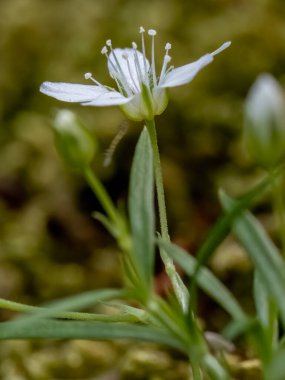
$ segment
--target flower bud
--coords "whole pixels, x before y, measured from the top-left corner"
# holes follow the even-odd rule
[[[285,100],[283,90],[276,80],[270,74],[261,74],[258,78],[250,90],[246,100],[245,109],[245,123],[244,138],[247,149],[256,162],[267,169],[272,168],[278,164],[285,155]]]
[[[74,113],[68,110],[60,110],[56,116],[53,125],[55,132],[55,143],[58,151],[66,163],[72,167],[79,169],[84,167],[90,163],[96,152],[96,143],[90,133],[82,126]]]

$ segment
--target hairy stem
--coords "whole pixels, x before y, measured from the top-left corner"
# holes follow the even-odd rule
[[[155,125],[155,120],[146,120],[146,124],[149,134],[153,151],[154,164],[155,178],[157,194],[159,213],[160,225],[162,238],[165,240],[170,241],[168,232],[168,228],[166,210],[164,190],[162,173],[161,166],[159,150],[158,146],[156,130]]]
[[[157,137],[154,118],[153,120],[146,120],[146,124],[149,134],[153,151],[153,155],[155,178],[156,187],[158,204],[161,235],[164,240],[169,242],[170,240],[168,229],[167,217],[166,210],[164,190],[163,181],[160,158],[159,150],[158,146]],[[175,294],[181,306],[182,310],[186,313],[188,309],[189,294],[187,289],[181,280],[180,276],[176,271],[173,261],[167,254],[163,249],[160,249],[160,254],[164,264],[166,272],[170,280]]]

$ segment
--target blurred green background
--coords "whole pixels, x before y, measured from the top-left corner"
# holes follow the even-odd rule
[[[91,218],[92,211],[101,209],[81,175],[65,167],[54,148],[51,121],[57,109],[66,108],[73,110],[99,141],[100,150],[94,162],[94,169],[108,189],[114,200],[124,202],[127,194],[130,165],[135,144],[142,127],[142,123],[129,123],[128,132],[116,150],[111,165],[103,167],[104,153],[124,121],[124,115],[116,108],[98,108],[62,103],[39,93],[38,88],[44,80],[85,83],[84,72],[92,72],[100,82],[112,85],[106,66],[106,58],[99,53],[107,38],[111,38],[114,47],[126,47],[140,39],[138,32],[140,26],[157,29],[156,52],[157,64],[162,64],[165,42],[172,42],[172,63],[176,66],[188,63],[215,49],[229,39],[233,45],[220,55],[189,84],[169,91],[169,106],[157,120],[158,131],[166,189],[170,228],[172,239],[194,253],[211,225],[220,213],[216,191],[221,186],[236,196],[259,178],[260,172],[249,159],[242,146],[240,138],[243,122],[243,103],[249,88],[259,73],[270,72],[285,84],[285,0],[97,0],[0,0],[0,286],[0,297],[35,304],[85,290],[106,286],[119,286],[121,282],[117,269],[118,261],[117,248],[102,226]],[[107,357],[116,358],[118,346],[105,345],[106,355],[100,358],[100,349],[92,342],[83,342],[74,348],[74,342],[63,346],[43,343],[34,346],[28,343],[10,343],[3,344],[0,355],[6,364],[0,372],[1,379],[93,378],[96,351],[103,368],[108,367]],[[232,288],[249,308],[250,265],[239,248],[230,239],[223,246],[212,263],[213,268]],[[207,326],[217,329],[223,325],[226,316],[219,314],[209,300],[202,300],[201,313]],[[44,364],[35,369],[32,359],[37,362],[33,355],[42,355]],[[150,379],[143,371],[142,375],[126,375],[128,379]],[[266,206],[261,215],[266,223],[271,218]],[[4,321],[13,315],[2,310],[0,316]],[[75,371],[74,362],[72,352],[79,361]],[[158,276],[158,288],[163,287],[163,280]],[[94,367],[87,366],[89,355]],[[165,373],[162,378],[173,378]],[[169,373],[172,364],[166,364]]]

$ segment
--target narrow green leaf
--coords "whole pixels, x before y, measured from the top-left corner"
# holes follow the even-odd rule
[[[48,318],[56,316],[62,312],[65,312],[79,310],[95,305],[97,303],[108,300],[113,299],[125,298],[127,291],[119,289],[105,289],[101,290],[85,292],[81,294],[65,298],[65,299],[54,301],[40,308],[36,308],[32,314],[20,317],[12,323],[20,329],[26,327],[32,327],[37,320],[41,318]]]
[[[244,210],[248,208],[257,201],[257,200],[272,183],[272,176],[268,176],[264,179],[253,188],[236,201],[231,210],[227,212],[222,216],[218,220],[214,226],[210,231],[205,240],[198,251],[196,256],[197,260],[197,266],[196,271],[198,272],[200,265],[204,265],[208,260],[215,250],[226,237],[231,227],[231,225],[235,218]],[[273,177],[280,175],[283,171],[285,167],[281,166],[274,171]]]
[[[164,331],[157,328],[125,323],[104,323],[98,322],[94,323],[90,322],[78,322],[46,320],[35,320],[31,329],[31,326],[20,326],[15,322],[8,322],[0,323],[0,340],[9,339],[85,339],[90,340],[94,339],[99,340],[106,340],[125,339],[138,340],[164,344],[179,350],[183,350],[183,345],[176,339]]]
[[[270,362],[265,370],[265,379],[268,380],[284,380],[285,376],[285,339],[284,335],[282,339],[281,339],[279,347],[276,349],[272,356],[271,362]]]
[[[251,341],[254,346],[257,353],[262,362],[264,363],[268,362],[268,358],[270,358],[271,354],[271,348],[268,343],[268,339],[265,333],[264,334],[264,329],[260,322],[259,318],[248,318],[243,321],[234,321],[228,324],[226,328],[224,329],[223,334],[227,339],[232,340],[236,339],[242,335],[246,335]]]
[[[201,267],[198,273],[197,278],[197,282],[201,289],[206,293],[220,305],[236,320],[244,320],[246,316],[242,309],[232,294],[208,269]],[[197,265],[197,260],[193,257],[187,252],[181,248],[171,243],[164,241],[161,238],[158,243],[181,267],[189,276],[193,276],[195,272]]]
[[[222,366],[214,356],[210,354],[208,354],[204,356],[203,361],[203,366],[211,380],[232,380],[231,376],[228,373],[225,368],[222,367]]]
[[[152,149],[148,133],[146,127],[142,132],[136,148],[133,162],[131,172],[129,195],[129,209],[131,229],[133,238],[134,257],[138,272],[148,287],[150,286],[153,272],[154,261],[155,241],[154,203],[154,191],[153,162]]]
[[[263,283],[262,278],[258,270],[254,270],[254,283],[253,292],[255,304],[256,309],[258,317],[262,325],[267,326],[269,322],[269,310],[268,297],[268,293]]]
[[[222,335],[227,339],[231,341],[232,341],[238,338],[242,335],[244,334],[251,333],[251,331],[259,329],[257,330],[262,333],[261,328],[260,322],[257,318],[249,317],[247,319],[241,320],[234,320],[229,323],[224,329]]]
[[[208,261],[210,257],[225,238],[229,232],[233,221],[242,211],[254,203],[267,188],[271,184],[272,178],[268,175],[264,180],[259,183],[252,189],[243,195],[236,203],[230,212],[228,212],[221,216],[211,229],[196,255],[197,264],[193,275],[190,289],[191,299],[191,307],[194,311],[197,306],[196,278],[201,266],[202,266]],[[278,176],[282,172],[281,167],[274,170],[273,177]]]
[[[52,315],[53,318],[65,319],[86,321],[117,322],[136,322],[140,320],[135,314],[131,315],[126,313],[112,315],[106,314],[101,314],[81,312],[67,311],[59,311]],[[35,314],[38,313],[45,313],[51,310],[41,307],[28,305],[26,304],[15,302],[0,298],[0,308],[17,312],[26,313],[30,314],[31,313]]]
[[[268,341],[267,345],[269,350],[276,345],[278,338],[278,309],[272,297],[263,283],[262,277],[257,269],[254,273],[254,299],[258,317],[262,326]]]
[[[92,217],[100,222],[106,229],[114,238],[117,238],[118,235],[116,226],[112,222],[110,219],[103,214],[97,211],[92,213]]]
[[[261,225],[253,215],[248,212],[242,212],[233,223],[233,229],[235,234],[239,239],[245,248],[255,267],[259,271],[263,284],[269,294],[273,299],[278,307],[280,312],[280,316],[284,326],[285,326],[285,304],[284,300],[285,288],[285,265],[276,247],[269,238]],[[225,210],[230,212],[236,202],[224,193],[220,193],[220,198],[222,205]]]

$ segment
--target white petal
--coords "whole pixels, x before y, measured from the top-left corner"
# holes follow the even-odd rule
[[[228,41],[223,44],[217,49],[214,52],[210,53],[214,56],[218,54],[229,47],[231,45],[231,41]]]
[[[115,91],[109,91],[111,92],[104,93],[99,95],[94,99],[90,101],[81,103],[82,105],[91,106],[110,106],[121,105],[125,104],[129,102],[134,98],[132,97],[126,97]]]
[[[174,69],[168,73],[166,75],[160,87],[173,87],[182,85],[188,83],[193,80],[193,78],[197,75],[200,70],[213,61],[214,56],[218,54],[230,46],[231,43],[228,41],[222,45],[216,50],[203,56],[196,61],[192,63],[182,66],[178,68]]]
[[[196,61],[192,63],[182,66],[178,68],[174,69],[168,73],[166,75],[160,87],[166,88],[167,87],[173,87],[182,85],[191,82],[201,69],[213,61],[213,57],[211,54],[207,54],[203,56]]]
[[[123,75],[127,83],[134,93],[140,92],[140,87],[139,68],[144,78],[145,71],[144,60],[146,65],[146,70],[148,71],[150,66],[149,62],[143,55],[140,51],[128,48],[124,49],[116,48],[110,53],[108,61],[108,68],[109,72],[112,77],[116,77],[123,84],[124,82],[120,69],[123,73]],[[139,69],[135,62],[135,54],[137,54],[138,60]],[[119,63],[120,68],[119,70],[118,64]]]
[[[44,82],[40,87],[40,91],[45,94],[52,97],[62,101],[71,102],[85,102],[90,101],[94,99],[99,95],[103,93],[110,92],[105,88],[94,85],[85,85],[68,83],[54,82]]]

